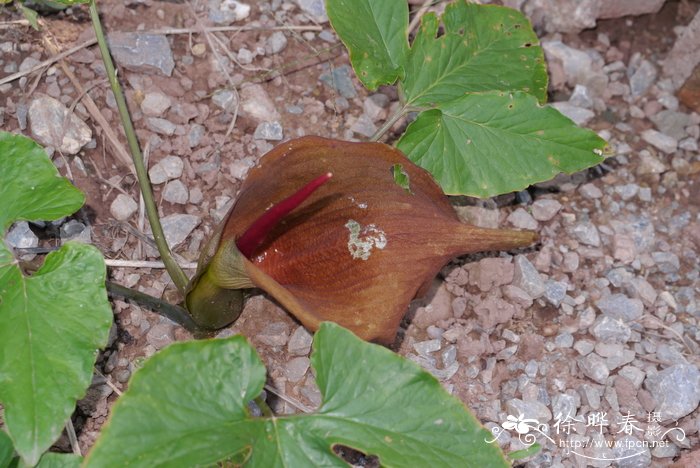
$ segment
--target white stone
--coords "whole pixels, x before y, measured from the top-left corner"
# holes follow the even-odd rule
[[[48,96],[40,96],[32,101],[28,110],[29,123],[32,134],[38,142],[45,146],[49,146],[58,150],[65,155],[72,155],[78,153],[82,147],[91,141],[92,135],[90,128],[64,105],[60,101]]]
[[[115,219],[119,221],[125,221],[135,214],[138,209],[138,205],[130,196],[123,194],[118,194],[110,206],[110,212]]]
[[[652,129],[646,129],[641,135],[644,140],[648,143],[652,145],[665,153],[671,153],[675,152],[678,146],[678,141],[674,138]]]

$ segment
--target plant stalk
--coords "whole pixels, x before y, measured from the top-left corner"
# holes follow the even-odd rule
[[[376,142],[386,133],[392,128],[395,123],[409,111],[405,105],[400,108],[397,111],[387,119],[385,123],[380,127],[370,139],[370,141]]]
[[[168,246],[158,214],[152,190],[143,158],[129,113],[124,95],[120,86],[99,17],[96,0],[91,0],[89,7],[90,15],[110,85],[116,101],[121,120],[135,167],[140,189],[143,197],[145,209],[159,253],[170,276],[180,292],[185,295],[188,279],[184,272],[175,260]]]
[[[111,295],[133,300],[142,306],[146,307],[176,323],[194,334],[201,332],[199,328],[192,319],[190,315],[184,308],[174,305],[155,297],[120,285],[110,281],[106,281],[106,288]]]
[[[263,417],[269,417],[267,418],[274,416],[273,412],[262,395],[258,395],[254,400],[254,401],[261,411]]]

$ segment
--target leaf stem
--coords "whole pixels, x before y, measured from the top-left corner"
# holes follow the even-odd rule
[[[143,158],[129,113],[124,95],[120,86],[99,17],[96,0],[91,0],[89,4],[89,11],[109,82],[113,92],[134,164],[147,215],[158,250],[168,272],[180,292],[184,295],[188,282],[187,277],[172,255],[167,243],[159,217],[152,190]]]
[[[106,281],[106,288],[111,295],[133,300],[140,305],[144,306],[176,323],[191,332],[196,334],[201,331],[192,319],[190,315],[184,308],[174,305],[155,297],[118,284],[110,281]]]
[[[264,398],[263,398],[262,394],[259,394],[254,400],[255,404],[258,406],[262,413],[263,417],[273,417],[274,415],[273,411],[271,409]]]
[[[375,133],[369,140],[375,142],[377,141],[394,126],[395,123],[409,111],[408,106],[401,106],[395,113],[389,117],[386,121]]]

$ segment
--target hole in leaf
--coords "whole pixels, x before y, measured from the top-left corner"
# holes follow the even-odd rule
[[[512,109],[514,107],[513,104],[509,104],[508,107],[510,109]]]
[[[513,25],[514,29],[519,29],[521,28],[521,24],[516,23],[516,24]]]
[[[459,29],[458,32],[459,35],[463,36],[465,32],[465,30],[463,27]]]
[[[523,47],[524,47],[528,48],[532,46],[532,43],[528,42],[524,44],[523,43]]]
[[[333,448],[334,453],[348,463],[356,467],[377,468],[381,467],[378,457],[371,455],[367,455],[355,449],[341,445],[335,445]]]

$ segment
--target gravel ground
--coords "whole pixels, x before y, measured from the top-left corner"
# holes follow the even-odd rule
[[[508,416],[527,418],[544,450],[524,462],[526,466],[668,466],[683,456],[678,466],[699,466],[700,394],[699,346],[700,156],[700,115],[677,99],[676,69],[668,58],[700,3],[668,1],[660,12],[636,17],[608,15],[588,19],[556,12],[546,1],[510,1],[532,16],[549,60],[552,104],[580,124],[594,129],[611,143],[615,155],[596,168],[491,200],[454,199],[460,218],[480,226],[536,229],[542,244],[529,250],[459,258],[444,268],[426,298],[412,303],[395,349],[431,372],[491,429],[506,452],[526,448],[529,441],[524,434],[502,428]],[[309,134],[361,140],[371,136],[398,104],[395,88],[383,87],[371,95],[359,85],[318,1],[239,2],[234,10],[220,8],[219,2],[104,1],[100,4],[137,130],[146,153],[168,239],[185,262],[195,261],[200,246],[232,205],[241,182],[260,156],[282,140]],[[72,218],[40,225],[17,223],[6,238],[16,247],[52,246],[73,238],[95,243],[109,259],[154,260],[157,254],[148,240],[134,177],[119,159],[106,127],[120,128],[97,49],[86,46],[59,63],[0,86],[0,120],[3,130],[23,132],[47,145],[57,167],[89,195],[87,206]],[[192,338],[169,321],[127,302],[114,301],[115,324],[108,349],[100,355],[93,385],[74,418],[82,450],[90,448],[113,403],[143,359],[173,341]],[[249,337],[267,364],[275,409],[286,414],[318,406],[321,398],[309,369],[310,333],[266,297],[253,296],[239,320],[219,336],[242,333]],[[52,55],[44,35],[17,25],[0,31],[2,76],[28,70]],[[92,37],[85,10],[73,9],[46,18],[47,30],[65,50]],[[167,274],[158,269],[111,268],[112,280],[157,296],[172,297],[174,289]],[[249,28],[208,34],[151,33],[164,28],[189,28],[194,32],[211,23]],[[389,142],[406,126],[402,121],[387,138]],[[90,99],[107,125],[96,120]]]

